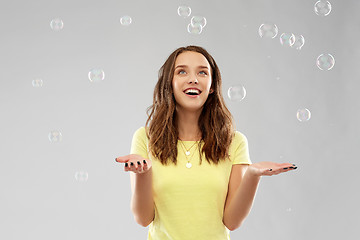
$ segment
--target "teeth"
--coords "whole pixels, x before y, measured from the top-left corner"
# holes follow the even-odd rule
[[[190,92],[200,94],[200,91],[198,90],[192,89],[188,89],[190,90],[185,91],[185,93],[189,93]]]

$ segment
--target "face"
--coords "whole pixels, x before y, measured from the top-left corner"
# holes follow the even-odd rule
[[[207,100],[209,93],[212,93],[214,90],[210,89],[212,81],[211,75],[211,68],[209,63],[205,57],[201,53],[189,51],[187,51],[178,55],[175,62],[174,76],[172,81],[172,85],[177,106],[185,108],[188,110],[199,110]],[[198,95],[193,95],[195,96],[185,94],[185,88],[197,88],[202,92]]]

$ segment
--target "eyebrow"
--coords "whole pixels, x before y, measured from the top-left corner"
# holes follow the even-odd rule
[[[181,67],[185,68],[189,66],[186,65],[179,65],[175,67],[175,69]],[[208,67],[206,66],[198,66],[198,68],[204,68],[208,69]]]

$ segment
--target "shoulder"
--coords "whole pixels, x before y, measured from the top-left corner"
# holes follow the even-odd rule
[[[237,130],[235,130],[233,139],[233,143],[234,145],[238,145],[244,142],[247,142],[247,137],[241,132]]]
[[[138,128],[137,128],[134,133],[136,135],[146,136],[146,133],[145,128],[146,127],[142,126]]]

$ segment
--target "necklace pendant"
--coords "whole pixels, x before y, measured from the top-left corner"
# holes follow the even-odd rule
[[[191,168],[192,166],[192,165],[189,161],[186,165],[187,168]]]
[[[186,155],[189,156],[190,154],[190,152],[188,151],[186,151]]]

